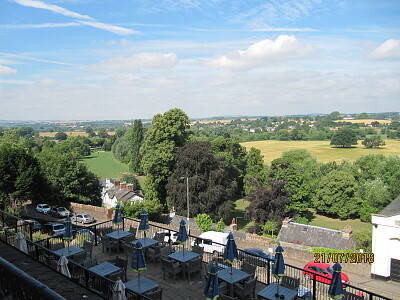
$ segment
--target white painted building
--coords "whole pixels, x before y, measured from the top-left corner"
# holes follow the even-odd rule
[[[121,182],[115,179],[113,186],[105,191],[102,197],[102,201],[103,205],[107,208],[111,208],[116,206],[119,201],[142,202],[144,201],[144,197],[141,190],[133,191],[133,184],[126,184],[125,182]]]
[[[371,276],[374,278],[379,278],[396,281],[400,282],[400,196],[399,196],[378,214],[373,214],[372,217],[373,230],[372,239],[372,251],[374,254],[374,262],[371,269]]]

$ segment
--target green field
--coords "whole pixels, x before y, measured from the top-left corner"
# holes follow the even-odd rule
[[[241,143],[248,151],[253,147],[259,149],[264,157],[264,161],[269,164],[275,159],[281,157],[283,152],[296,149],[307,149],[318,161],[325,162],[334,161],[339,162],[345,159],[352,161],[356,160],[359,157],[371,154],[398,155],[400,156],[400,140],[385,140],[386,145],[381,148],[375,149],[368,149],[363,146],[360,140],[357,147],[347,148],[335,148],[330,145],[330,141],[284,141],[268,140],[266,141],[261,141]]]
[[[83,162],[87,163],[89,170],[95,174],[101,179],[112,178],[117,178],[121,176],[125,172],[129,172],[127,165],[120,162],[115,159],[112,152],[105,152],[101,151],[103,152],[98,152],[92,153],[92,155],[87,158],[83,159]]]

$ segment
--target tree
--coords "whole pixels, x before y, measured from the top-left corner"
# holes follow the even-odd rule
[[[220,219],[217,223],[215,229],[215,231],[220,232],[224,231],[222,230],[225,229],[226,225],[221,217]]]
[[[196,223],[199,228],[202,232],[210,231],[213,223],[211,218],[208,214],[204,213],[200,214],[198,214],[195,218]]]
[[[274,235],[274,232],[276,232],[278,228],[278,225],[276,221],[270,220],[264,223],[266,224],[262,225],[261,224],[261,228],[264,234],[267,234]]]
[[[367,148],[377,148],[385,145],[385,141],[382,140],[381,136],[371,136],[373,137],[365,138],[362,142],[362,144]]]
[[[362,113],[359,114],[359,116],[358,114],[356,118],[359,119],[368,119],[369,117],[368,113],[364,112]]]
[[[357,217],[359,213],[359,207],[361,203],[361,200],[358,196],[358,191],[359,187],[355,179],[351,174],[344,171],[338,171],[334,170],[327,174],[326,176],[322,177],[315,194],[313,198],[313,203],[317,213],[329,216],[338,217],[341,219],[347,219],[353,217]]]
[[[96,134],[93,129],[93,128],[89,126],[85,128],[85,132],[87,133],[89,138],[95,137],[96,135]]]
[[[68,136],[67,135],[65,132],[57,132],[55,136],[55,139],[58,140],[66,140]]]
[[[130,171],[134,172],[139,174],[142,173],[141,164],[141,156],[140,149],[142,145],[144,137],[144,131],[143,126],[141,120],[136,120],[135,119],[133,128],[128,131],[125,135],[126,140],[129,142],[130,146],[130,158],[129,167]]]
[[[357,145],[357,135],[356,135],[355,131],[350,128],[345,127],[340,129],[333,135],[330,145],[331,144],[332,145],[344,147],[349,147],[352,145]]]
[[[133,186],[133,190],[140,190],[141,188],[138,179],[132,174],[126,174],[121,177],[121,181],[125,181],[126,183],[134,185]]]
[[[246,152],[245,148],[236,141],[230,138],[217,138],[211,142],[213,153],[217,156],[222,157],[225,161],[225,168],[231,180],[235,182],[237,188],[235,191],[236,194],[241,195],[243,190],[243,178],[245,174],[246,162]]]
[[[267,168],[264,162],[263,157],[260,150],[252,147],[247,155],[246,166],[246,174],[244,178],[244,191],[247,196],[256,183],[254,182],[258,182],[262,184],[262,185],[266,184],[267,178]]]
[[[79,162],[78,157],[74,153],[60,152],[56,150],[52,150],[44,151],[38,155],[39,160],[44,176],[51,186],[52,194],[52,202],[63,204],[67,201],[96,205],[101,205],[101,187],[98,179],[93,173],[88,171],[87,165]]]
[[[371,214],[376,213],[380,211],[389,204],[392,200],[390,192],[388,188],[385,184],[382,179],[378,178],[378,179],[367,181],[361,186],[361,196],[364,201],[363,202],[360,209],[360,219],[365,222],[371,222]]]
[[[215,221],[222,217],[226,219],[234,205],[231,199],[235,189],[235,185],[228,175],[225,164],[223,159],[214,156],[211,152],[211,145],[207,142],[192,142],[181,148],[176,157],[176,165],[170,177],[166,186],[171,203],[179,214],[183,215],[187,215],[187,181],[180,178],[184,177],[188,177],[190,206],[190,215],[195,216],[199,214],[206,213]]]
[[[273,220],[280,224],[285,216],[288,215],[286,208],[290,201],[288,192],[284,190],[284,182],[275,180],[268,183],[269,187],[266,187],[258,183],[257,185],[245,199],[250,203],[246,209],[246,215],[253,219],[257,227],[258,226],[263,225],[269,220]]]
[[[21,146],[19,145],[4,143],[0,143],[0,172],[1,176],[0,185],[0,204],[2,209],[8,209],[12,212],[18,214],[23,203],[28,200],[37,201],[42,197],[46,197],[46,193],[41,194],[45,187],[45,183],[43,179],[38,161]]]
[[[146,133],[144,141],[140,151],[142,158],[142,168],[146,176],[146,201],[150,201],[161,204],[166,211],[167,205],[166,199],[167,193],[165,187],[175,165],[175,155],[180,147],[186,144],[189,138],[189,133],[188,131],[190,122],[186,114],[180,109],[174,108],[164,113],[164,115],[158,114],[154,116],[152,124]]]
[[[130,145],[128,141],[122,138],[118,138],[114,143],[112,147],[112,151],[114,155],[115,158],[119,161],[123,163],[128,163],[129,161]]]

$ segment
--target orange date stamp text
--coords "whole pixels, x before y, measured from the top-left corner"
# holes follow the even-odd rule
[[[374,261],[374,253],[363,253],[351,252],[349,253],[314,253],[314,263],[373,263]]]

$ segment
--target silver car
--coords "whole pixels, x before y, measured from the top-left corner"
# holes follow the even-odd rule
[[[61,217],[66,217],[70,215],[70,211],[68,210],[64,207],[53,206],[52,208],[51,206],[50,214],[53,216],[63,218]]]
[[[91,223],[96,222],[96,220],[92,215],[88,214],[77,214],[79,215],[72,216],[71,219],[72,222],[79,222],[83,224]]]
[[[51,208],[48,204],[37,204],[36,209],[37,212],[40,213],[46,214],[49,213],[49,212]]]

